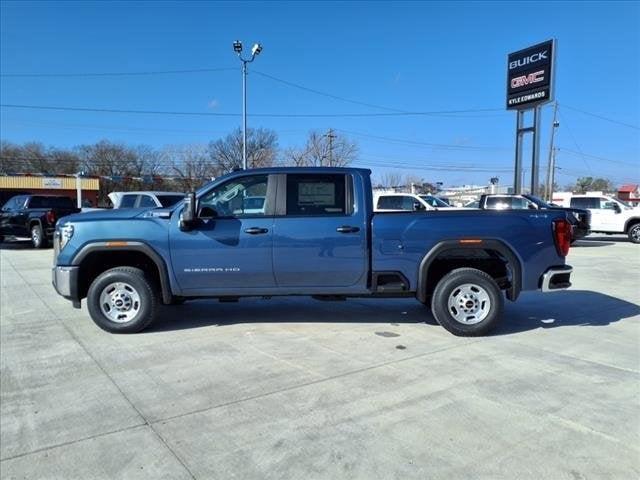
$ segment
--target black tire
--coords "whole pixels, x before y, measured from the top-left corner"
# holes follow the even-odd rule
[[[486,334],[500,322],[504,303],[503,294],[493,278],[483,271],[471,268],[459,268],[448,273],[437,284],[433,294],[431,306],[433,314],[438,323],[451,333],[457,336],[481,336]],[[456,314],[459,318],[463,317],[466,321],[478,323],[464,323],[456,318]],[[449,303],[450,298],[454,304],[450,310]],[[466,307],[470,308],[467,314]]]
[[[31,241],[34,248],[42,249],[47,247],[48,242],[44,230],[40,224],[34,224],[31,228]]]
[[[154,282],[140,269],[132,267],[116,267],[102,273],[92,282],[87,295],[87,304],[90,315],[93,320],[101,329],[113,333],[136,333],[148,327],[154,320],[159,302]],[[119,323],[113,320],[103,312],[101,305],[101,296],[104,290],[106,296],[106,288],[117,283],[125,284],[133,290],[139,297],[139,302],[133,301],[131,307],[138,310],[131,319]],[[129,314],[125,312],[123,316]],[[125,294],[128,292],[123,290]]]
[[[637,223],[633,225],[628,229],[628,236],[629,240],[633,243],[639,244],[640,242],[640,223]]]

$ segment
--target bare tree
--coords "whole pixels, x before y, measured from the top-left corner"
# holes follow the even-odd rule
[[[256,168],[270,166],[275,162],[278,147],[277,140],[277,134],[271,130],[260,128],[258,129],[247,129],[247,166],[250,168]],[[236,129],[224,138],[210,143],[209,146],[209,157],[221,172],[226,173],[242,167],[242,153],[243,139],[241,129]]]
[[[162,155],[165,163],[170,164],[173,174],[178,176],[177,185],[180,190],[186,192],[194,190],[213,178],[217,177],[221,172],[217,165],[211,160],[207,146],[194,144],[175,147],[166,147]]]
[[[354,161],[357,157],[358,149],[357,145],[354,141],[343,135],[334,134],[331,129],[327,135],[318,131],[310,131],[305,146],[298,149],[293,148],[283,151],[283,160],[285,164],[297,166],[332,166],[336,167],[345,166]]]
[[[63,149],[58,149],[50,147],[45,147],[43,144],[35,142],[28,142],[21,145],[14,144],[4,141],[0,145],[0,171],[7,173],[34,173],[52,175],[61,174],[76,173],[78,168],[79,160],[78,156],[73,152]]]
[[[397,188],[403,186],[404,183],[402,179],[402,175],[397,172],[386,172],[381,174],[377,183],[377,187],[378,186],[385,188],[392,189]]]

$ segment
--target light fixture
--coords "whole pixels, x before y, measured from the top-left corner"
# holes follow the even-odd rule
[[[261,53],[262,49],[262,48],[261,44],[257,43],[252,47],[252,55],[258,55]]]
[[[239,54],[241,53],[243,48],[242,43],[241,41],[237,40],[233,42],[233,48],[236,53]]]

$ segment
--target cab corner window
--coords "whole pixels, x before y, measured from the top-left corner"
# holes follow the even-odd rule
[[[287,178],[287,187],[286,210],[287,215],[317,216],[328,215],[345,215],[351,213],[347,207],[347,199],[346,176],[341,174],[306,175],[302,174],[289,174]]]
[[[236,178],[216,187],[200,198],[198,209],[198,216],[202,218],[223,217],[233,217],[262,216],[266,215],[268,175],[255,175]]]

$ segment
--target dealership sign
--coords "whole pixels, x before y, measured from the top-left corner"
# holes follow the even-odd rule
[[[553,100],[554,72],[554,58],[556,47],[554,39],[513,53],[508,54],[507,77],[507,109],[527,109]]]

